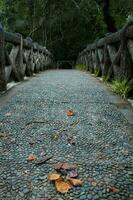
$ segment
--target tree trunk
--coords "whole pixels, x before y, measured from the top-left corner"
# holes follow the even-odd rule
[[[107,27],[108,32],[116,32],[117,30],[115,24],[115,22],[113,18],[110,13],[110,0],[99,0],[101,1],[97,0],[97,2],[101,7],[102,5],[102,9],[105,23]]]

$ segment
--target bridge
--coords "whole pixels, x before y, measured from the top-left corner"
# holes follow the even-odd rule
[[[0,196],[2,200],[7,199],[11,199],[15,200],[19,199],[36,200],[46,199],[59,200],[93,200],[112,199],[129,200],[133,199],[133,195],[132,191],[133,187],[133,134],[133,109],[130,103],[119,95],[113,93],[108,85],[102,82],[100,77],[107,81],[114,79],[126,79],[131,86],[133,79],[133,24],[128,24],[123,29],[116,33],[108,34],[103,38],[87,46],[83,51],[79,53],[76,63],[74,68],[74,61],[60,61],[55,64],[55,58],[49,50],[28,38],[24,39],[22,35],[8,32],[5,32],[1,26],[0,31],[0,123],[1,161],[1,180],[0,185],[1,189]],[[63,177],[78,179],[84,181],[76,188],[69,185],[69,192],[62,194],[56,190],[56,186],[48,180],[48,173],[58,174]],[[19,83],[9,91],[7,85],[13,81]],[[63,63],[72,67],[73,69],[61,70]],[[63,186],[57,190],[65,190],[68,186],[68,182],[63,182]],[[76,70],[76,67],[84,66],[86,71]],[[26,82],[24,77],[29,77],[27,81]]]

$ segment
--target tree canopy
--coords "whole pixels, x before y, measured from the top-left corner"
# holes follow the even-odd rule
[[[57,0],[59,1],[51,0],[0,0],[0,14],[1,22],[5,30],[15,32],[21,33],[24,37],[31,36],[33,40],[38,42],[43,45],[47,46],[55,56],[57,60],[76,59],[78,52],[82,50],[87,44],[93,41],[98,38],[102,37],[107,32],[113,32],[122,27],[125,23],[128,15],[132,15],[133,8],[133,4],[132,0],[79,0]]]

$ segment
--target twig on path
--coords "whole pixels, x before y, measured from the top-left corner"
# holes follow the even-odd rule
[[[38,161],[34,164],[39,165],[40,165],[44,164],[54,156],[49,156],[51,157],[47,157],[43,159]]]
[[[46,123],[50,124],[49,123],[49,121],[45,120],[47,121],[33,121],[26,123],[26,126],[31,124],[38,123],[43,123],[41,124]]]
[[[79,123],[79,119],[78,121],[71,123],[70,126],[75,126]]]

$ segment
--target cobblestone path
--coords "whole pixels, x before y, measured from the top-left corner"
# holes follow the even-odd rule
[[[56,71],[56,70],[44,72],[17,86],[10,91],[16,90],[15,94],[6,103],[1,105],[0,114],[0,133],[7,134],[6,138],[0,137],[1,151],[0,155],[1,159],[0,171],[1,175],[0,188],[0,200],[92,200],[133,200],[133,148],[132,144],[133,138],[133,129],[128,123],[123,115],[113,103],[108,92],[102,84],[93,77],[86,73],[73,70],[64,70]],[[71,163],[76,163],[78,167],[79,176],[83,181],[83,187],[75,187],[65,194],[61,194],[56,191],[54,184],[47,180],[47,174],[54,171],[53,164],[63,161]],[[52,156],[52,158],[44,164],[40,165],[36,165],[35,161],[28,161],[27,158],[32,152],[39,160],[44,156]],[[75,111],[75,116],[69,118],[65,113],[69,110]]]

